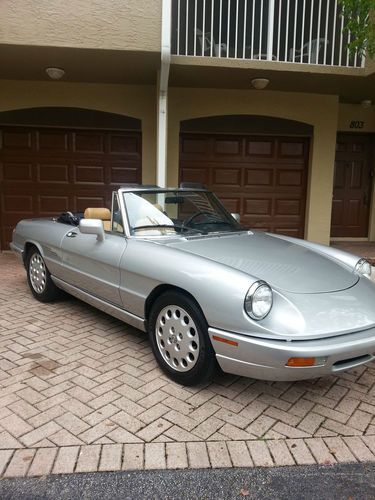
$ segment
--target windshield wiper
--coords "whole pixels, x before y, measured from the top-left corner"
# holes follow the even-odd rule
[[[178,229],[188,231],[193,231],[199,233],[203,233],[200,230],[180,225],[174,224],[176,225],[160,224],[158,224],[154,225],[145,225],[137,226],[131,229],[134,231],[142,229],[151,229],[149,230],[161,228],[174,229]]]

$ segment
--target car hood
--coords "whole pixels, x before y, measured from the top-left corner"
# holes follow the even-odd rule
[[[170,242],[169,246],[216,261],[248,274],[255,278],[264,280],[274,288],[292,293],[323,293],[339,291],[352,287],[358,282],[358,276],[353,273],[349,267],[323,254],[299,244],[297,240],[291,242],[270,234],[246,232],[230,235],[199,237]]]

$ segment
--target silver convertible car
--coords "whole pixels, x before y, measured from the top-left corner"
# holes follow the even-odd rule
[[[228,373],[268,380],[297,380],[339,373],[372,360],[375,354],[375,285],[370,281],[371,267],[367,261],[335,249],[284,236],[247,230],[229,213],[212,193],[202,188],[183,188],[165,189],[149,186],[126,186],[112,193],[112,208],[88,208],[82,214],[64,213],[58,218],[23,220],[15,228],[11,247],[25,265],[29,286],[34,297],[43,302],[53,301],[64,291],[148,333],[154,354],[161,368],[174,380],[185,385],[191,385],[209,379],[218,367]]]

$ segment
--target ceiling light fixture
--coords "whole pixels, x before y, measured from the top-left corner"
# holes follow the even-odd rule
[[[270,82],[270,80],[265,78],[256,78],[251,80],[251,84],[253,87],[254,88],[258,90],[261,90],[266,88]]]
[[[368,99],[361,101],[361,105],[363,108],[367,108],[371,107],[372,103],[372,101]]]
[[[53,67],[49,67],[45,69],[45,70],[48,76],[53,80],[60,80],[65,74],[65,70],[61,68]]]

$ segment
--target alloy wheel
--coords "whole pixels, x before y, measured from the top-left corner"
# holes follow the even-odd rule
[[[155,325],[155,336],[158,349],[166,363],[174,370],[178,372],[186,372],[192,369],[197,362],[200,350],[200,343],[197,328],[191,316],[182,307],[171,305],[163,308],[158,315]]]
[[[45,290],[46,286],[46,268],[43,259],[39,253],[34,253],[31,258],[29,264],[29,275],[32,287],[36,293],[41,294]]]

